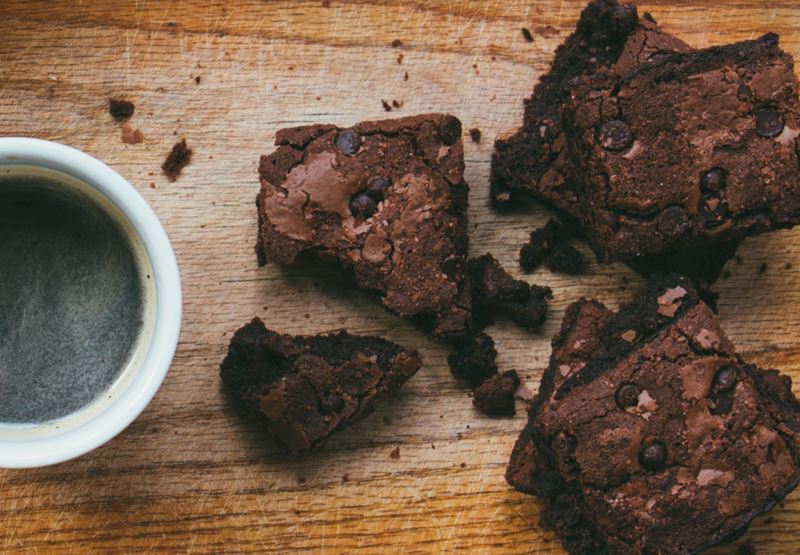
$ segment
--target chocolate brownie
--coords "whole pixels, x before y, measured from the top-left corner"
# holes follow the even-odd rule
[[[488,253],[468,261],[469,276],[472,286],[473,307],[477,327],[490,322],[493,314],[502,314],[518,325],[529,330],[535,329],[545,321],[547,312],[547,300],[552,298],[551,288],[528,284],[524,281],[514,279],[491,254]]]
[[[234,396],[265,418],[267,431],[294,454],[316,449],[334,432],[369,415],[384,397],[400,388],[420,368],[421,359],[418,353],[378,337],[356,336],[343,332],[328,335],[306,336],[282,335],[266,328],[261,319],[256,318],[235,332],[227,354],[221,365],[221,377]]]
[[[467,213],[468,187],[463,178],[464,165],[461,125],[457,118],[439,113],[392,120],[360,123],[347,129],[328,125],[315,125],[279,130],[276,137],[277,151],[260,159],[261,191],[257,198],[259,225],[257,251],[260,262],[290,263],[304,250],[335,261],[351,275],[358,286],[374,293],[387,309],[421,324],[436,337],[461,336],[469,329],[471,318],[470,289],[463,271],[468,248]]]
[[[478,411],[488,416],[513,416],[515,412],[515,393],[520,384],[520,380],[515,370],[510,370],[491,377],[473,391],[473,404]]]
[[[519,257],[520,267],[524,273],[528,273],[532,272],[543,262],[544,262],[555,246],[561,240],[562,226],[557,220],[550,218],[543,227],[536,229],[530,233],[529,241],[520,250]]]
[[[574,168],[581,207],[581,219],[591,244],[602,261],[628,260],[689,248],[699,248],[778,228],[789,228],[800,221],[800,140],[800,104],[792,57],[779,49],[777,36],[769,33],[760,39],[685,53],[665,54],[628,72],[599,72],[572,86],[572,99],[563,110],[563,125]]]
[[[497,353],[493,338],[487,334],[482,333],[464,338],[455,344],[455,350],[448,357],[448,364],[452,375],[457,378],[465,380],[476,386],[497,373],[496,359]]]
[[[689,47],[678,39],[662,31],[648,13],[640,20],[635,6],[612,0],[593,0],[582,12],[575,30],[557,50],[550,71],[542,77],[535,87],[532,96],[525,101],[523,124],[513,136],[496,140],[491,170],[491,199],[495,206],[513,204],[512,193],[525,192],[559,209],[563,214],[576,218],[580,216],[574,182],[570,179],[569,161],[561,128],[561,108],[569,99],[569,84],[577,77],[592,74],[602,69],[623,72],[659,53],[671,51],[689,51]]]
[[[170,182],[176,181],[180,175],[184,167],[190,163],[193,152],[191,148],[188,148],[185,138],[173,146],[162,165],[162,169],[164,173],[168,178]]]
[[[790,379],[774,370],[762,370],[743,361],[720,328],[710,308],[702,302],[686,277],[662,276],[650,280],[647,290],[615,313],[594,301],[583,300],[568,307],[561,330],[553,340],[553,353],[525,427],[516,444],[505,477],[518,490],[538,496],[543,502],[542,523],[555,531],[571,554],[618,553],[652,554],[692,553],[742,535],[754,516],[770,509],[800,482],[800,404],[792,394]]]

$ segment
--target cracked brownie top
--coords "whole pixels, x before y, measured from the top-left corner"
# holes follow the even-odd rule
[[[582,12],[574,33],[557,49],[552,66],[536,86],[531,97],[526,100],[523,124],[511,137],[497,140],[492,162],[492,202],[501,206],[510,202],[512,191],[525,191],[561,210],[565,214],[577,219],[580,214],[573,183],[570,177],[569,161],[561,126],[561,108],[569,99],[569,88],[573,79],[603,70],[624,72],[662,52],[683,52],[691,49],[682,41],[662,31],[649,13],[639,19],[636,6],[612,0],[593,0]]]
[[[769,33],[760,39],[685,53],[664,54],[627,72],[600,72],[574,85],[570,103],[565,107],[563,123],[575,170],[583,224],[593,248],[603,261],[630,260],[645,255],[718,243],[777,228],[791,227],[800,221],[800,104],[792,57],[779,49],[777,36]]]
[[[221,377],[236,397],[266,418],[268,432],[295,454],[315,449],[334,432],[370,414],[381,399],[402,386],[421,366],[421,358],[417,352],[377,337],[349,335],[346,331],[328,335],[306,336],[282,335],[266,328],[261,319],[256,318],[235,332],[228,353],[221,365]]]
[[[556,530],[570,553],[691,553],[741,534],[755,515],[769,509],[800,481],[800,406],[792,394],[790,379],[772,370],[761,370],[743,361],[720,328],[716,318],[684,278],[668,277],[651,280],[647,291],[614,313],[595,301],[581,301],[568,308],[560,333],[554,338],[551,362],[529,414],[529,420],[516,445],[506,474],[510,484],[544,499],[543,523]]]
[[[260,223],[257,251],[261,262],[291,263],[301,251],[310,251],[322,257],[335,260],[352,275],[357,285],[376,293],[385,307],[405,318],[413,318],[436,336],[461,336],[468,330],[471,318],[470,291],[463,273],[468,245],[466,218],[468,187],[463,178],[464,163],[460,121],[451,115],[432,114],[391,120],[360,123],[348,129],[328,125],[316,125],[280,130],[277,135],[278,150],[260,160],[261,191],[257,199]]]

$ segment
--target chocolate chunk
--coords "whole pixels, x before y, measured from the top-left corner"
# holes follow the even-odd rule
[[[391,181],[384,177],[376,177],[371,179],[368,183],[366,191],[367,194],[377,201],[383,200],[386,191],[391,185]]]
[[[700,181],[701,189],[702,191],[711,193],[720,191],[725,186],[726,174],[724,170],[720,168],[712,168],[703,174]]]
[[[452,116],[446,116],[440,126],[439,131],[440,139],[444,145],[454,145],[461,137],[462,131],[461,122],[456,118]]]
[[[360,192],[353,196],[349,204],[350,210],[354,217],[361,219],[366,219],[374,215],[377,209],[377,203],[371,196],[364,192]]]
[[[520,384],[519,378],[515,370],[509,370],[502,374],[493,376],[488,379],[473,392],[473,404],[478,411],[489,416],[513,416],[515,413],[515,405],[514,394]]]
[[[736,385],[737,379],[737,372],[735,367],[731,366],[725,366],[715,374],[712,385],[712,391],[719,393],[730,391]]]
[[[611,120],[604,123],[601,127],[598,134],[598,141],[604,149],[614,152],[626,150],[633,143],[633,136],[628,126],[625,122],[618,120]]]
[[[135,107],[133,103],[129,101],[121,99],[109,99],[109,112],[117,122],[123,122],[129,120],[132,116],[135,110]]]
[[[784,128],[783,116],[777,110],[771,109],[763,109],[757,114],[756,123],[756,129],[758,134],[767,138],[775,137],[781,134]]]
[[[657,221],[658,230],[665,236],[670,237],[681,234],[688,228],[689,222],[688,215],[683,208],[676,206],[666,207],[658,216]]]
[[[667,450],[665,445],[658,441],[653,441],[644,447],[641,451],[639,456],[640,464],[646,469],[655,472],[663,469],[667,461]]]
[[[546,260],[546,265],[552,272],[574,275],[582,273],[584,269],[584,262],[581,254],[575,247],[563,242],[558,242]]]
[[[493,375],[497,374],[496,359],[497,354],[494,341],[488,334],[480,334],[466,338],[455,345],[455,351],[448,356],[448,365],[453,376],[459,379],[467,380],[474,385],[478,385]]]
[[[635,384],[629,383],[625,383],[618,388],[615,395],[615,399],[618,406],[623,409],[635,406],[638,404],[639,393],[639,389]]]
[[[353,155],[357,153],[362,144],[362,140],[359,134],[349,129],[339,131],[335,139],[335,145],[337,150],[344,155]]]

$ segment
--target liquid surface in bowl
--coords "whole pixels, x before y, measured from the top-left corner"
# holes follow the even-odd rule
[[[0,175],[0,423],[38,423],[50,421],[76,412],[107,392],[126,369],[142,334],[146,296],[144,266],[127,231],[90,196],[68,184],[38,175]]]

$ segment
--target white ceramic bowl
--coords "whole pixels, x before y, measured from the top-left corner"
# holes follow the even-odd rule
[[[36,424],[14,424],[0,422],[0,467],[11,468],[37,467],[62,462],[89,452],[116,436],[141,413],[156,393],[169,368],[178,343],[182,310],[182,296],[178,266],[169,239],[155,214],[146,202],[126,180],[102,162],[80,151],[57,143],[35,139],[10,137],[0,139],[0,171],[25,166],[59,172],[84,184],[104,197],[125,221],[121,222],[137,237],[147,260],[151,295],[146,307],[145,326],[140,344],[128,366],[109,390],[80,411],[51,422]]]

